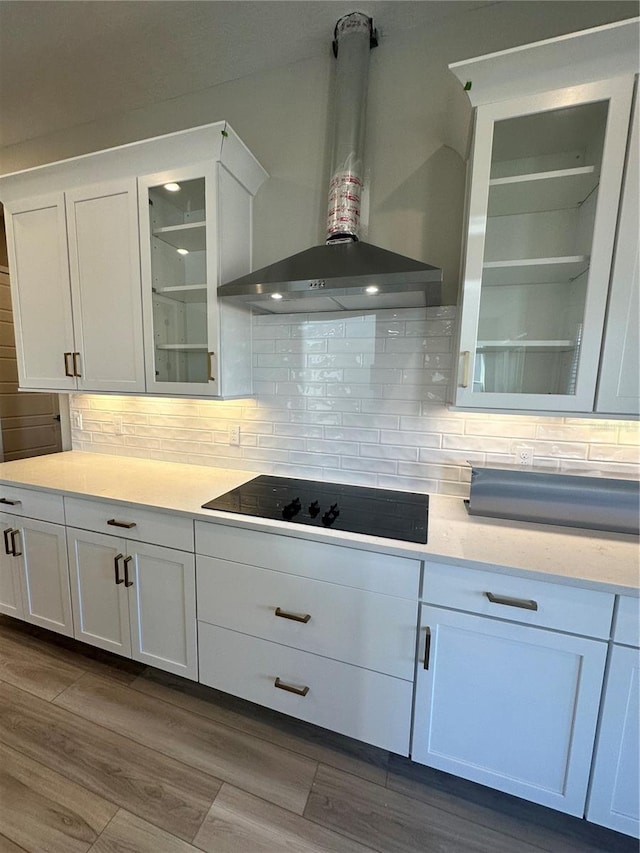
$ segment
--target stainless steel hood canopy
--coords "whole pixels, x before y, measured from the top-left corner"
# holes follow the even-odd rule
[[[417,307],[440,305],[442,271],[438,268],[358,240],[363,167],[362,150],[369,52],[377,43],[373,20],[360,12],[342,17],[336,25],[333,47],[337,60],[335,119],[332,178],[330,182],[326,245],[314,247],[218,287],[219,298],[251,305],[257,313],[277,313]]]
[[[431,306],[440,304],[440,284],[443,272],[439,269],[363,242],[345,241],[314,247],[250,274],[222,287],[217,292],[225,298],[251,303],[257,313],[285,313]]]

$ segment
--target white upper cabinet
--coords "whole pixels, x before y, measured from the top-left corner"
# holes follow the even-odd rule
[[[596,412],[608,413],[640,414],[640,378],[638,368],[640,364],[639,330],[640,304],[640,253],[639,249],[640,219],[640,155],[638,93],[636,88],[636,93],[624,187],[618,229],[618,236],[614,259],[608,310],[597,397]]]
[[[227,124],[220,122],[0,177],[0,199],[5,203],[20,382],[21,388],[208,396],[244,396],[251,393],[251,317],[247,309],[217,305],[217,285],[250,271],[252,199],[267,174]],[[165,189],[167,183],[179,186],[175,192]]]
[[[16,352],[21,388],[76,390],[78,381],[73,377],[72,360],[75,345],[70,293],[70,282],[67,249],[67,233],[63,192],[46,196],[32,198],[5,205],[5,213],[16,341]]]
[[[15,307],[15,325],[19,376],[21,388],[126,392],[144,392],[144,366],[141,333],[140,273],[136,182],[129,178],[7,204],[6,214],[12,291]]]
[[[220,163],[204,163],[196,166],[145,176],[139,180],[139,191],[147,376],[147,388],[150,392],[207,396],[235,396],[251,394],[251,315],[249,311],[217,302],[217,286],[251,270],[251,193]]]
[[[144,359],[140,330],[142,323],[140,292],[140,268],[136,184],[134,179],[125,179],[73,190],[65,194],[68,234],[73,317],[77,352],[74,364],[79,390],[131,392],[144,391]]]
[[[637,20],[567,36],[450,66],[463,82],[471,82],[471,100],[477,105],[471,158],[458,369],[455,404],[462,407],[587,413],[594,410],[629,126],[636,57],[625,45],[637,38]],[[637,249],[637,230],[618,231],[617,254],[625,259]],[[626,400],[598,407],[599,411],[629,413]],[[620,372],[622,351],[609,356],[609,373]],[[619,55],[614,62],[603,62],[603,55],[617,44]],[[618,301],[627,302],[618,312],[626,311],[633,298],[628,286]],[[620,338],[628,324],[624,322],[608,334]],[[631,340],[623,354],[629,364],[634,360]],[[598,60],[590,66],[587,54],[598,46]],[[609,79],[593,80],[598,71],[619,75]],[[609,312],[613,324],[614,303]]]

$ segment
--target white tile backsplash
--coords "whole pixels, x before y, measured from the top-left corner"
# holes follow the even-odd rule
[[[534,462],[558,470],[592,470],[640,474],[640,425],[630,421],[457,412],[447,410],[450,388],[455,307],[391,310],[365,315],[347,314],[259,316],[254,319],[254,373],[256,398],[223,402],[192,399],[71,395],[70,409],[83,411],[83,429],[71,431],[74,449],[223,467],[397,489],[468,496],[468,460],[478,463],[511,461],[515,448],[523,442],[534,448]],[[229,446],[229,426],[240,424],[240,446]],[[115,432],[115,418],[121,418],[122,434]]]

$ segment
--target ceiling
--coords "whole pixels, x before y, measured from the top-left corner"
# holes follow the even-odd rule
[[[0,146],[10,145],[68,127],[168,99],[329,51],[334,25],[342,15],[356,10],[374,16],[381,40],[403,30],[427,26],[449,16],[492,4],[492,0],[367,0],[203,0],[93,0],[82,2],[63,0],[0,0]]]

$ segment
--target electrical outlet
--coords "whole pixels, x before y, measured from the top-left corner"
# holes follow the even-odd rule
[[[240,425],[236,424],[229,427],[229,444],[233,446],[238,446],[240,443]]]
[[[534,451],[532,447],[525,445],[520,445],[515,448],[515,460],[518,465],[531,467],[533,464]]]
[[[79,411],[74,411],[72,420],[73,428],[75,429],[82,430],[83,426],[83,422],[82,413]]]
[[[122,419],[122,415],[114,415],[113,420],[114,434],[121,435],[123,431]]]

